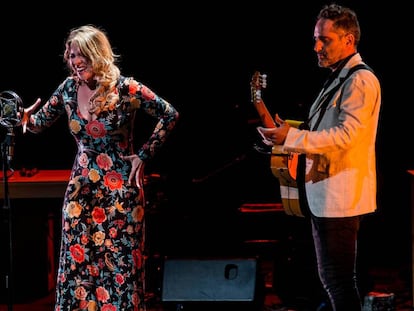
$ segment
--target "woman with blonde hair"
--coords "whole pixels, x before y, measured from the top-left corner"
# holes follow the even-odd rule
[[[161,147],[178,120],[179,114],[173,106],[140,82],[131,77],[122,76],[116,62],[117,58],[104,31],[93,25],[85,25],[71,30],[65,44],[64,59],[70,71],[69,76],[60,84],[46,103],[42,107],[40,99],[24,110],[22,121],[23,130],[38,133],[51,126],[60,116],[67,115],[69,129],[75,140],[78,148],[65,194],[62,211],[62,230],[59,265],[57,278],[55,311],[94,310],[110,311],[121,310],[145,311],[144,218],[145,206],[142,181],[145,164]],[[134,135],[139,131],[133,126],[137,110],[142,110],[156,119],[156,124],[146,142],[137,147],[133,145]]]

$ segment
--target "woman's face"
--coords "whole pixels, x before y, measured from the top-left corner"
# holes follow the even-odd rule
[[[70,63],[72,68],[76,73],[80,80],[87,82],[89,81],[89,82],[93,79],[94,75],[91,63],[89,59],[82,54],[79,48],[76,44],[72,43],[70,47],[70,51],[69,55]]]

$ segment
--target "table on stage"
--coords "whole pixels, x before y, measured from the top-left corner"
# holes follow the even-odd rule
[[[23,176],[19,171],[15,171],[11,176],[7,178],[9,190],[9,195],[10,199],[45,198],[63,198],[66,187],[69,180],[70,170],[39,170],[31,176]],[[3,172],[0,173],[1,181],[0,196],[4,198],[4,183]]]

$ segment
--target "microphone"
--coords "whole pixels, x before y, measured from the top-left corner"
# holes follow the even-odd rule
[[[12,161],[14,154],[14,137],[15,139],[14,127],[21,125],[21,119],[23,115],[24,110],[21,99],[15,92],[8,90],[0,93],[0,124],[7,129],[7,133],[4,140],[3,145],[3,152],[4,152],[8,162]]]
[[[7,128],[12,128],[20,125],[22,120],[21,119],[23,115],[23,106],[21,98],[13,91],[7,90],[9,91],[4,91],[0,93],[0,124]]]

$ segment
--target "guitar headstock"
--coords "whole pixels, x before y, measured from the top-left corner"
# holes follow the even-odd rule
[[[262,89],[266,88],[267,86],[267,76],[266,74],[262,74],[258,71],[256,71],[253,76],[251,82],[251,90],[252,102],[255,103],[262,100]]]

